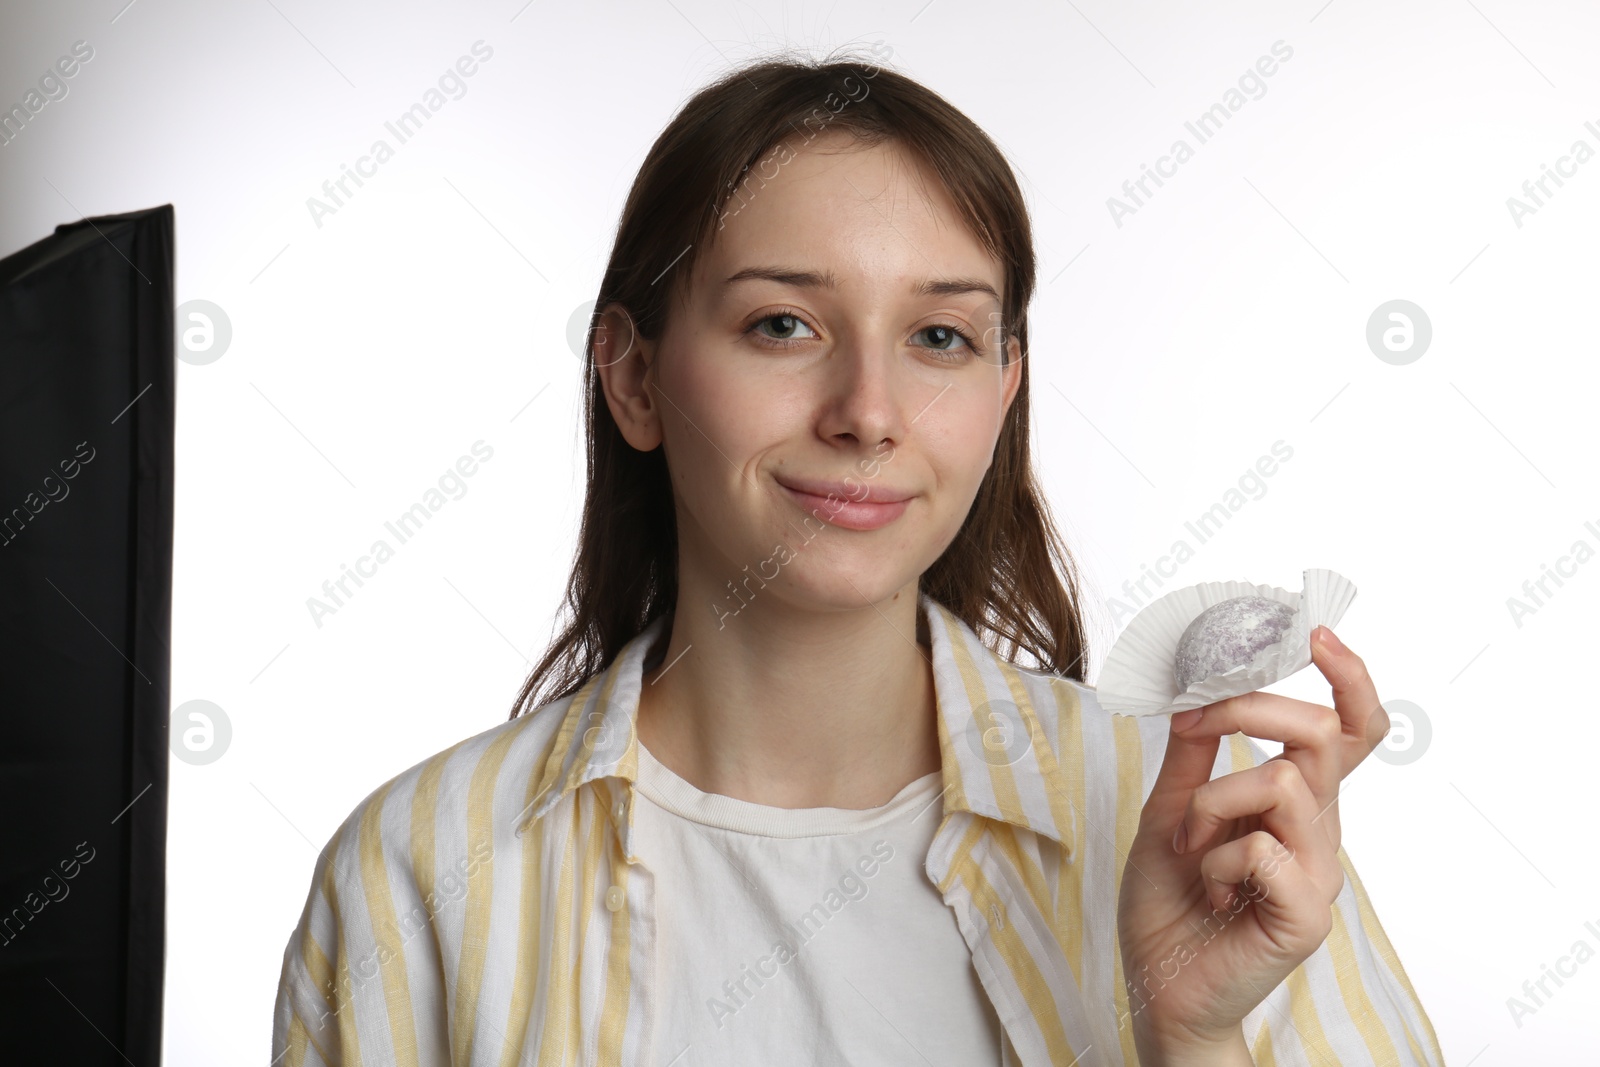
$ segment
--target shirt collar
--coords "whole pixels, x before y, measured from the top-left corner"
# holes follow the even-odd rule
[[[1078,729],[1078,701],[1056,697],[1060,677],[1017,667],[984,645],[968,625],[927,594],[919,593],[919,611],[927,617],[935,684],[945,814],[965,812],[1028,829],[1057,842],[1076,855],[1076,815],[1066,824],[1052,813],[1067,805],[1059,782],[1053,738]],[[526,815],[518,820],[518,834],[581,785],[601,778],[620,777],[632,785],[638,776],[638,745],[635,727],[644,662],[670,617],[659,615],[621,649],[610,665],[590,677],[568,701]],[[1047,712],[1060,717],[1048,730],[1042,723],[1033,698],[1051,693]]]

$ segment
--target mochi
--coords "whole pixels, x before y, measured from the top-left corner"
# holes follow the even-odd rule
[[[1205,679],[1249,664],[1257,653],[1278,642],[1288,630],[1296,611],[1286,603],[1255,595],[1247,595],[1222,601],[1202,611],[1185,629],[1178,642],[1175,655],[1175,680],[1182,691]]]

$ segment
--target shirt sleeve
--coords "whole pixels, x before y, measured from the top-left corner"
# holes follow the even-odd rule
[[[1243,1032],[1256,1064],[1305,1063],[1315,1067],[1339,1067],[1356,1064],[1444,1067],[1444,1061],[1433,1026],[1377,916],[1350,858],[1342,846],[1337,854],[1347,879],[1332,907],[1333,927],[1325,941],[1243,1020]],[[1242,770],[1268,761],[1265,751],[1243,733],[1227,738],[1234,770]]]
[[[340,1067],[347,1062],[360,1063],[348,992],[352,976],[344,952],[345,934],[340,915],[341,900],[336,873],[340,843],[348,827],[348,823],[335,834],[317,860],[308,897],[298,923],[285,948],[274,1012],[271,1067]],[[345,975],[341,985],[336,968]]]

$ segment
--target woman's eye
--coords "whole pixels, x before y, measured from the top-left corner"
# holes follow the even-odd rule
[[[933,325],[925,328],[921,331],[932,343],[930,347],[942,351],[957,347],[957,342],[964,344],[968,347],[972,347],[970,340],[963,332],[951,326],[943,325]]]
[[[747,330],[774,341],[783,342],[797,340],[816,339],[817,335],[799,316],[789,313],[779,313],[763,317],[751,325]],[[925,327],[916,332],[928,342],[925,347],[936,353],[959,352],[962,348],[977,349],[972,339],[966,332],[954,326],[945,324],[936,324]]]
[[[786,340],[797,339],[796,331],[801,329],[810,330],[797,316],[781,313],[760,319],[754,326],[756,330],[761,331],[764,335],[776,340]],[[761,329],[769,323],[774,324],[777,332],[768,333]]]

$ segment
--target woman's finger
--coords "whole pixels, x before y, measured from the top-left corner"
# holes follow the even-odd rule
[[[1211,850],[1201,861],[1201,874],[1214,912],[1220,912],[1222,919],[1238,914],[1247,902],[1256,904],[1258,920],[1275,941],[1285,945],[1292,954],[1304,945],[1313,949],[1326,938],[1332,926],[1332,897],[1301,861],[1301,855],[1292,853],[1270,832],[1259,830]]]
[[[1341,754],[1342,720],[1333,708],[1258,690],[1205,706],[1195,721],[1176,730],[1184,739],[1225,735],[1242,732],[1252,737],[1274,740],[1284,744],[1282,759],[1293,761],[1311,787],[1313,794],[1324,804],[1335,798],[1344,773]]]
[[[1194,790],[1175,837],[1175,849],[1185,854],[1204,848],[1219,830],[1236,819],[1258,816],[1262,827],[1284,846],[1320,884],[1332,886],[1328,898],[1330,902],[1342,884],[1343,873],[1328,835],[1313,823],[1318,812],[1317,802],[1296,765],[1286,760],[1277,760],[1212,780]]]
[[[1313,661],[1332,687],[1335,709],[1340,719],[1343,736],[1341,778],[1350,773],[1385,738],[1390,726],[1389,717],[1379,701],[1374,683],[1363,660],[1341,642],[1327,626],[1321,626],[1312,634],[1311,647]]]
[[[1203,737],[1191,740],[1176,733],[1169,721],[1169,734],[1163,760],[1141,814],[1140,821],[1141,827],[1149,823],[1159,833],[1170,834],[1194,789],[1211,779],[1220,745],[1220,739]]]

